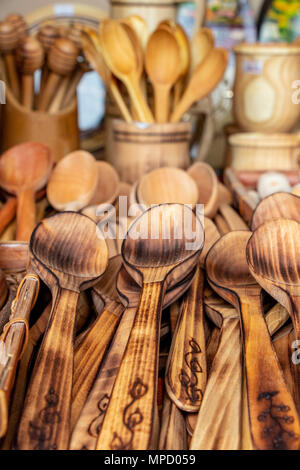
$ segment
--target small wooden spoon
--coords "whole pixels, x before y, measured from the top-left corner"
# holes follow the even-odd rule
[[[179,77],[181,72],[180,49],[177,41],[172,33],[165,29],[157,29],[149,38],[145,54],[145,64],[146,70],[154,89],[155,107],[155,120],[159,123],[164,123],[168,121],[170,109],[170,90]]]
[[[217,48],[212,50],[206,57],[197,67],[191,77],[183,95],[173,112],[170,119],[171,123],[179,122],[184,113],[189,109],[192,104],[211,93],[220,81],[222,78],[226,68],[228,60],[228,53],[227,49]]]
[[[289,193],[279,192],[280,193],[275,193],[263,199],[257,206],[253,214],[251,222],[251,228],[254,232],[259,226],[268,221],[281,218],[286,218],[294,220],[297,222],[300,222],[300,199],[299,197]]]
[[[52,157],[49,148],[42,144],[33,142],[27,142],[13,147],[3,153],[0,159],[0,184],[3,189],[17,197],[17,240],[28,241],[35,225],[35,193],[44,187],[50,175],[53,163]]]
[[[208,280],[212,288],[222,297],[240,311],[243,337],[247,383],[249,417],[253,444],[256,449],[299,449],[299,430],[300,424],[296,408],[292,397],[289,391],[273,348],[267,327],[265,322],[260,299],[262,289],[250,274],[246,257],[246,249],[251,233],[244,231],[234,231],[223,236],[210,250],[206,259],[206,267]]]
[[[99,27],[99,40],[104,59],[111,72],[124,83],[141,122],[153,122],[153,116],[145,100],[140,87],[138,65],[135,51],[131,42],[125,30],[119,22],[115,20],[101,20]]]
[[[59,211],[68,211],[70,210],[77,211],[88,205],[95,193],[98,181],[98,170],[96,162],[92,154],[82,150],[78,150],[70,153],[58,162],[52,173],[47,186],[47,197],[51,205]]]
[[[136,193],[138,203],[143,204],[147,207],[154,204],[173,203],[189,204],[193,207],[195,206],[198,200],[198,193],[197,186],[193,179],[182,170],[177,168],[169,167],[162,168],[159,168],[144,175],[139,182]]]
[[[177,204],[168,204],[155,206],[143,213],[131,226],[122,246],[122,255],[127,270],[136,281],[143,284],[141,298],[127,347],[115,384],[98,441],[98,448],[107,449],[148,449],[156,445],[157,437],[157,415],[156,402],[158,351],[158,341],[160,329],[160,315],[165,288],[173,286],[187,276],[196,264],[198,255],[203,243],[203,234],[201,224],[189,208],[191,220],[195,231],[194,246],[187,250],[186,240],[191,237],[191,233],[182,232],[182,238],[178,238],[178,232],[182,230],[184,207]],[[167,241],[161,235],[170,229],[170,236]],[[134,239],[138,230],[142,238]],[[153,236],[154,226],[159,231]],[[152,228],[148,228],[148,221]]]
[[[34,72],[43,66],[44,58],[44,52],[42,47],[39,41],[33,37],[28,36],[21,40],[21,41],[16,52],[16,57],[18,66],[22,74],[22,86],[21,101],[22,105],[31,110],[33,106],[34,88]]]
[[[69,212],[54,215],[38,224],[33,233],[30,242],[31,262],[39,276],[48,286],[52,292],[53,301],[50,321],[40,349],[26,397],[18,437],[18,448],[23,449],[68,449],[70,425],[70,414],[73,368],[73,341],[76,307],[80,291],[87,289],[96,283],[105,270],[108,262],[108,256],[106,244],[96,226],[92,220],[80,214]]]
[[[12,22],[4,21],[0,23],[0,53],[3,55],[6,68],[6,72],[10,87],[17,100],[20,96],[20,86],[17,71],[14,54],[16,49],[18,45],[19,37],[18,32],[16,28]]]
[[[190,68],[192,74],[197,66],[202,63],[214,46],[214,37],[211,29],[207,28],[201,28],[193,37],[191,41],[191,66]]]
[[[251,237],[247,246],[247,259],[250,271],[260,285],[273,297],[287,309],[291,317],[294,327],[296,339],[300,339],[300,288],[298,263],[300,225],[297,221],[286,219],[278,219],[268,221],[258,227]],[[300,374],[298,366],[295,368],[296,376],[297,398],[298,408],[300,403]]]
[[[112,165],[104,161],[98,161],[96,162],[98,173],[98,180],[96,189],[94,195],[90,201],[89,200],[89,205],[112,204],[116,199],[119,193],[120,185],[120,179],[118,174]]]
[[[196,162],[187,170],[187,174],[196,182],[198,190],[198,204],[204,204],[204,214],[206,217],[213,218],[216,214],[218,209],[219,203],[219,198],[218,181],[216,173],[210,165],[204,162]]]

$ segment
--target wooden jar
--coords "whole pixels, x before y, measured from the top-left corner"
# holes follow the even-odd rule
[[[121,180],[131,184],[138,180],[142,175],[156,168],[170,166],[186,169],[190,165],[189,148],[191,133],[190,123],[186,122],[157,124],[147,124],[135,123],[129,124],[119,119],[110,119],[106,131],[106,160],[113,165],[119,174]]]
[[[298,159],[300,152],[300,140],[295,134],[271,134],[249,133],[236,133],[229,137],[230,154],[231,158],[230,166],[236,170],[253,171],[282,170],[280,171],[296,170],[299,168]]]
[[[30,111],[20,104],[14,97],[8,88],[6,91],[6,104],[2,106],[2,124],[1,128],[2,140],[2,151],[20,143],[28,141],[34,141],[42,143],[48,146],[52,151],[55,163],[70,152],[79,148],[80,142],[77,115],[77,105],[76,100],[66,109],[53,114],[36,111]]]
[[[241,44],[234,47],[236,58],[236,71],[234,89],[233,109],[235,120],[241,130],[253,132],[267,132],[271,133],[282,132],[290,132],[300,119],[300,104],[293,104],[292,97],[295,91],[292,87],[293,82],[300,79],[300,46],[293,44],[273,43],[267,44],[257,43],[255,44]]]

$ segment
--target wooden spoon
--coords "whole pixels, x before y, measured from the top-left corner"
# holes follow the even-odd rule
[[[210,165],[204,162],[196,162],[187,170],[187,174],[196,182],[198,190],[198,203],[204,204],[204,214],[206,217],[213,218],[216,214],[218,209],[219,203],[219,196],[218,181],[216,173]]]
[[[170,400],[167,394],[165,394],[163,406],[162,417],[162,421],[159,439],[159,450],[164,450],[169,451],[176,450],[188,450],[187,437],[187,433],[185,423],[184,415],[180,409]]]
[[[164,123],[168,121],[170,109],[170,91],[182,72],[181,67],[180,49],[177,41],[172,33],[165,29],[157,29],[149,38],[145,54],[145,66],[146,70],[154,89],[155,113],[155,120],[159,123]]]
[[[171,115],[170,122],[174,123],[179,122],[184,113],[189,109],[192,104],[211,93],[220,81],[222,78],[226,68],[228,60],[228,53],[227,49],[218,48],[211,50],[211,51],[202,62],[198,65],[193,73],[185,90],[179,102]]]
[[[251,222],[251,228],[254,232],[259,226],[268,221],[280,218],[286,218],[294,220],[297,222],[300,222],[300,199],[299,197],[289,193],[279,192],[271,195],[263,199],[257,206],[253,214]]]
[[[188,204],[194,207],[198,200],[198,192],[196,184],[190,176],[183,170],[174,167],[166,167],[162,168],[159,168],[148,173],[143,176],[138,184],[136,194],[138,203],[148,207],[153,204],[174,203]]]
[[[138,15],[131,15],[127,18],[123,18],[122,21],[127,23],[133,28],[137,35],[142,45],[143,50],[145,50],[147,42],[148,42],[149,34],[149,30],[148,25],[145,19],[144,19]]]
[[[16,66],[15,60],[14,53],[18,45],[19,38],[17,29],[14,24],[8,21],[0,22],[0,51],[4,58],[6,70],[7,77],[9,81],[9,85],[16,99],[19,99],[20,95],[20,88],[18,76]]]
[[[211,29],[207,28],[202,28],[196,32],[191,41],[191,65],[190,70],[192,74],[197,66],[202,63],[214,46],[214,37]]]
[[[204,222],[205,236],[205,240],[203,249],[200,255],[199,262],[193,282],[190,288],[184,296],[179,318],[177,322],[176,329],[173,336],[167,363],[165,383],[168,394],[177,407],[188,412],[196,412],[200,408],[206,384],[207,377],[206,362],[206,353],[203,304],[204,274],[203,268],[207,252],[220,236],[213,222],[206,218]]]
[[[139,304],[141,291],[141,287],[132,279],[123,266],[118,273],[116,287],[121,300],[125,309],[109,350],[100,367],[99,372],[85,404],[73,430],[71,441],[70,448],[74,450],[78,450],[83,448],[91,450],[95,449],[108,403],[116,377],[122,361],[132,327],[137,308]],[[189,276],[183,281],[166,292],[163,308],[166,308],[187,289],[192,281],[194,274],[194,269]]]
[[[92,154],[82,150],[78,150],[70,153],[58,162],[52,173],[47,186],[47,197],[51,205],[59,211],[70,211],[68,210],[78,211],[88,204],[93,197],[97,188],[98,178],[98,170],[96,162]]]
[[[120,254],[110,260],[108,267],[101,279],[93,288],[93,298],[98,314],[97,318],[76,349],[74,357],[74,374],[73,379],[72,402],[71,429],[73,428],[86,401],[89,392],[95,379],[102,360],[107,348],[108,347],[125,308],[124,308],[119,299],[115,286],[117,275],[121,266],[122,260]],[[103,309],[102,311],[97,308],[100,299]]]
[[[244,231],[234,231],[223,236],[210,250],[206,259],[206,267],[208,280],[212,288],[223,298],[239,310],[241,317],[247,382],[248,404],[252,441],[255,449],[294,449],[299,448],[299,421],[297,411],[275,354],[264,318],[260,298],[262,289],[250,274],[246,257],[246,249],[251,233]]]
[[[35,193],[44,187],[50,175],[53,163],[52,157],[49,148],[42,144],[33,142],[27,142],[13,147],[3,153],[0,159],[0,184],[3,189],[17,197],[17,240],[28,241],[35,225]],[[8,202],[10,206],[14,204]]]
[[[135,51],[131,42],[125,30],[119,22],[115,20],[101,20],[99,27],[99,41],[104,59],[111,72],[124,83],[141,122],[153,122],[153,116],[145,100],[140,87],[138,65]]]
[[[286,219],[277,219],[268,221],[258,227],[251,237],[247,246],[247,259],[250,271],[260,285],[273,297],[287,309],[291,317],[294,327],[296,339],[300,339],[299,314],[299,298],[300,293],[298,269],[297,265],[299,245],[299,231],[300,227],[297,221]],[[298,408],[300,403],[300,375],[299,368],[295,367],[296,377],[297,399]]]
[[[30,242],[31,262],[39,276],[48,286],[52,292],[53,301],[50,321],[40,349],[28,390],[19,429],[18,440],[18,448],[23,449],[68,449],[70,426],[70,414],[73,366],[73,341],[76,307],[80,291],[84,290],[96,283],[105,270],[108,262],[108,256],[106,244],[96,226],[92,220],[80,214],[70,212],[58,214],[48,218],[38,224],[33,233]]]
[[[198,255],[203,243],[203,234],[201,224],[189,208],[190,221],[194,227],[194,246],[187,249],[186,240],[191,237],[191,233],[182,232],[182,238],[178,238],[178,231],[182,231],[184,207],[178,204],[168,204],[155,206],[143,213],[131,226],[122,246],[122,256],[127,270],[136,281],[143,284],[140,302],[126,350],[115,384],[98,441],[98,448],[107,449],[147,449],[156,445],[157,435],[156,431],[157,421],[156,398],[157,380],[158,344],[160,325],[160,313],[165,289],[174,285],[187,276],[196,264]],[[162,238],[162,234],[169,229],[170,233],[169,239]],[[137,230],[142,238],[136,239]],[[153,237],[153,228],[158,231]],[[152,228],[148,228],[148,221]]]
[[[16,57],[19,68],[22,74],[22,86],[21,101],[22,105],[28,109],[32,109],[33,105],[34,89],[34,72],[43,66],[44,58],[44,52],[42,47],[39,41],[33,37],[28,36],[21,40],[21,41],[16,52]]]
[[[46,83],[39,100],[38,107],[38,111],[47,111],[53,97],[63,77],[69,75],[75,68],[77,61],[77,57],[79,52],[78,49],[73,41],[67,38],[57,38],[48,55],[48,61],[49,75]]]
[[[89,206],[104,204],[113,204],[117,197],[119,193],[120,185],[120,179],[118,174],[112,165],[104,161],[97,161],[96,164],[97,165],[98,177],[97,186],[93,197],[89,202]]]

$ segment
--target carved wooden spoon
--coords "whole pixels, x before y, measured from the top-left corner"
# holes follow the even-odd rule
[[[87,217],[77,213],[68,212],[55,215],[39,223],[33,232],[30,242],[31,262],[38,275],[48,286],[52,292],[53,301],[49,324],[40,349],[28,390],[18,435],[18,447],[22,449],[68,449],[70,425],[70,413],[73,369],[73,341],[76,307],[80,291],[87,289],[96,283],[105,270],[108,262],[108,256],[106,244],[93,221]]]
[[[251,222],[251,228],[254,232],[259,226],[268,221],[275,219],[282,218],[286,218],[295,220],[296,222],[300,222],[300,199],[298,196],[288,193],[283,192],[279,192],[270,195],[262,200],[257,206],[253,214]]]
[[[122,245],[122,255],[127,270],[134,279],[143,285],[141,298],[125,354],[117,377],[98,441],[98,447],[104,449],[147,449],[156,445],[157,437],[156,427],[157,423],[156,395],[157,385],[158,341],[160,329],[160,317],[164,291],[185,278],[195,265],[203,243],[203,233],[201,225],[190,209],[178,204],[167,204],[155,206],[143,213],[130,227],[127,236]],[[188,247],[186,243],[192,236],[191,231],[188,235],[183,228],[183,218],[184,210],[189,215],[194,231],[194,244]],[[166,239],[163,235],[168,229],[170,236]],[[138,232],[141,238],[135,238]]]
[[[225,235],[212,247],[207,256],[206,261],[207,276],[211,287],[222,297],[240,311],[242,327],[247,383],[249,417],[253,446],[258,449],[294,449],[299,448],[300,442],[298,414],[293,400],[286,383],[271,342],[270,336],[264,318],[260,298],[262,289],[255,281],[249,271],[246,256],[246,249],[251,233],[244,231],[234,231]]]
[[[35,193],[45,186],[51,173],[53,162],[49,148],[43,144],[32,142],[27,142],[13,147],[3,153],[0,159],[0,184],[3,189],[17,197],[17,240],[28,241],[35,226]],[[8,200],[7,204],[12,205]]]

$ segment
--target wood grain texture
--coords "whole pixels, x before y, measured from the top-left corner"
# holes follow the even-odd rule
[[[233,203],[235,207],[248,225],[250,225],[251,219],[254,211],[256,207],[256,205],[250,197],[249,198],[248,192],[241,182],[238,179],[234,171],[230,168],[226,168],[224,172],[224,180],[226,184],[231,191],[233,196]]]
[[[212,167],[208,164],[204,162],[195,162],[187,171],[188,175],[192,177],[197,184],[198,192],[198,204],[204,204],[204,214],[206,217],[213,218],[216,214],[219,204],[219,189],[217,176],[215,172]]]
[[[176,450],[187,450],[188,446],[187,441],[187,433],[186,429],[184,416],[181,410],[177,408],[175,404],[171,401],[167,394],[165,394],[161,422],[161,427],[158,446],[159,450],[165,450],[169,451]]]
[[[49,323],[37,358],[27,394],[18,434],[18,447],[22,449],[67,449],[69,441],[73,362],[73,344],[76,307],[80,291],[85,289],[97,282],[105,270],[108,259],[107,248],[104,240],[97,231],[95,223],[90,219],[77,213],[65,212],[48,218],[38,224],[33,233],[30,244],[31,261],[37,273],[52,291],[53,301]],[[47,418],[49,412],[51,416],[50,424]]]
[[[300,222],[300,198],[292,194],[288,193],[279,192],[271,195],[263,199],[257,206],[253,214],[251,222],[251,230],[254,231],[261,225],[265,222],[276,219],[281,218],[286,218],[294,220],[297,222]]]
[[[180,315],[172,341],[168,358],[165,381],[166,389],[170,398],[178,408],[188,412],[194,412],[200,409],[206,384],[207,373],[206,368],[206,352],[203,318],[203,296],[204,274],[198,265],[192,285],[185,295]]]
[[[206,265],[209,282],[212,288],[240,311],[243,330],[243,338],[247,379],[248,402],[252,440],[255,448],[264,449],[290,448],[296,450],[299,446],[299,420],[296,408],[274,351],[266,324],[263,316],[260,298],[261,289],[249,272],[246,255],[246,249],[251,233],[240,231],[235,231],[224,236],[211,249],[206,259]],[[230,258],[225,254],[231,252]]]

